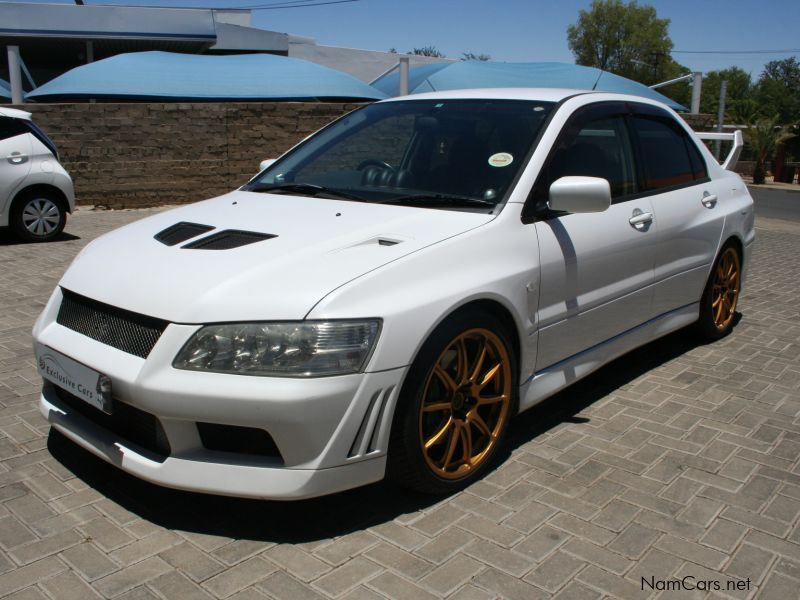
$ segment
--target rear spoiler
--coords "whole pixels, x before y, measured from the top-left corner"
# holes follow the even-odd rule
[[[723,168],[732,171],[737,163],[743,147],[743,136],[741,130],[737,130],[731,133],[705,132],[696,132],[697,136],[702,140],[713,141],[729,141],[733,142],[732,147],[722,164]]]

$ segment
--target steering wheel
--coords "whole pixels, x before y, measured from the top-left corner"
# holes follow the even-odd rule
[[[369,166],[374,166],[384,168],[394,172],[395,168],[386,162],[376,159],[365,159],[355,168],[359,171],[363,170]]]

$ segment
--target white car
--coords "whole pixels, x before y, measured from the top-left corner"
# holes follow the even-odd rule
[[[134,475],[165,486],[235,496],[284,499],[322,495],[390,477],[406,485],[431,492],[451,492],[477,479],[490,467],[511,417],[619,356],[666,333],[691,325],[710,339],[730,332],[754,239],[753,203],[739,176],[721,167],[681,119],[661,104],[633,96],[552,89],[495,89],[426,94],[375,103],[344,116],[286,153],[238,191],[141,220],[95,240],[82,251],[64,275],[34,327],[35,352],[44,383],[40,408],[54,427],[86,449]]]
[[[33,242],[50,240],[60,234],[66,223],[67,213],[74,210],[75,202],[73,182],[59,162],[57,149],[53,141],[32,122],[30,113],[15,109],[0,107],[0,227],[10,227],[19,239]]]

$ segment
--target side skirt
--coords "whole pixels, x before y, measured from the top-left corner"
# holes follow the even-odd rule
[[[699,303],[692,303],[659,316],[655,318],[555,364],[535,374],[520,385],[520,412],[524,411],[569,385],[586,376],[618,357],[636,348],[674,331],[689,325],[697,320],[699,315]]]

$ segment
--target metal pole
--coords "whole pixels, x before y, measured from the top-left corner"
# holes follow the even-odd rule
[[[368,85],[372,85],[385,76],[391,73],[395,70],[399,68],[400,64],[397,63],[386,70],[372,80],[368,82]]]
[[[34,89],[37,87],[24,61],[20,55],[20,65],[23,72],[31,88]]]
[[[651,89],[657,89],[674,83],[693,78],[695,74],[689,73],[673,79],[647,86]]]
[[[702,72],[694,72],[694,79],[692,89],[691,109],[691,113],[699,114],[700,110],[700,104],[702,84]]]
[[[14,104],[24,104],[19,49],[19,46],[12,46],[8,45],[7,50],[8,64],[12,102]]]
[[[717,120],[717,125],[716,130],[721,133],[723,130],[723,125],[725,110],[727,87],[727,80],[722,80],[720,87],[719,102]],[[714,148],[714,155],[717,160],[719,160],[721,149],[721,141],[715,141]]]
[[[86,63],[88,64],[94,62],[94,50],[93,41],[89,40],[86,43]]]
[[[401,57],[399,60],[400,74],[400,78],[399,95],[404,96],[409,94],[409,57]]]

